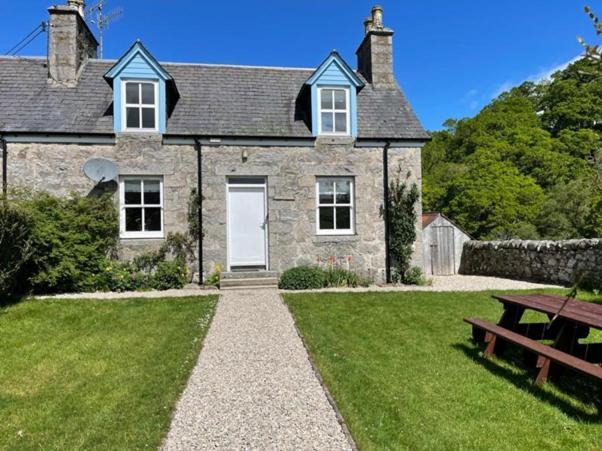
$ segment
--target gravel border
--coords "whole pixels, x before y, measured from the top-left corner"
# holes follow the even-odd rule
[[[281,293],[326,292],[389,292],[432,291],[438,292],[451,291],[474,291],[542,289],[550,288],[563,289],[567,287],[536,283],[493,277],[456,275],[454,276],[438,276],[432,277],[432,285],[426,286],[400,285],[377,286],[350,288],[329,288],[317,290],[280,290]],[[33,299],[116,299],[149,298],[188,297],[225,293],[216,288],[210,287],[203,287],[192,284],[183,289],[175,289],[162,291],[104,292],[49,295],[29,297]]]
[[[338,288],[329,288],[314,290],[280,290],[281,293],[296,293],[313,292],[317,293],[324,292],[326,293],[331,292],[455,292],[501,290],[516,290],[547,289],[551,288],[558,289],[563,289],[567,287],[514,280],[494,277],[478,276],[455,275],[453,276],[435,276],[431,278],[432,284],[427,286],[405,285],[397,285],[377,286],[350,288],[346,287]]]

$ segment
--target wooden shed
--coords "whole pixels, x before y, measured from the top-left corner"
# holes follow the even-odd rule
[[[440,213],[426,213],[422,215],[423,241],[424,271],[426,275],[453,275],[458,273],[460,265],[464,243],[472,238],[449,219]]]

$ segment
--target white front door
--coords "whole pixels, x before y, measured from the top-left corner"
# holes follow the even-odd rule
[[[230,268],[240,266],[254,266],[267,267],[266,255],[267,231],[266,190],[265,184],[251,184],[237,183],[235,179],[228,184],[228,262]]]

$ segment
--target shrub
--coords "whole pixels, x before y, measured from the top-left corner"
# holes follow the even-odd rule
[[[119,292],[139,290],[149,288],[149,277],[143,272],[136,269],[132,263],[114,260],[112,261],[106,261],[102,271],[97,276],[95,282],[95,289],[99,291],[112,291]]]
[[[323,288],[325,285],[325,274],[323,270],[317,267],[303,266],[295,267],[284,271],[279,280],[279,288],[291,290],[316,289]]]
[[[32,254],[21,274],[30,289],[37,293],[58,292],[89,291],[95,289],[98,274],[102,269],[108,255],[115,252],[118,241],[118,215],[112,199],[109,193],[99,197],[86,197],[74,195],[63,198],[44,193],[22,193],[10,202],[32,218],[31,244]]]
[[[422,286],[431,284],[428,279],[424,278],[422,269],[419,267],[411,267],[406,273],[403,278],[405,284]]]
[[[31,237],[33,226],[33,218],[29,215],[12,207],[2,206],[0,209],[0,295],[11,294],[16,287],[16,283],[22,267],[26,264],[33,252],[32,248]]]
[[[179,262],[175,261],[163,261],[158,264],[154,273],[152,276],[150,283],[152,287],[158,290],[165,290],[173,288],[179,289],[184,287],[187,283],[188,273],[187,267]]]
[[[210,286],[219,286],[221,278],[222,267],[223,266],[219,264],[215,264],[214,271],[205,279],[204,284]]]

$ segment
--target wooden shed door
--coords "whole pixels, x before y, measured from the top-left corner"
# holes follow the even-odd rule
[[[455,274],[454,241],[454,234],[453,227],[445,226],[435,226],[432,233],[433,241],[431,247],[432,271],[433,275],[451,275]]]

